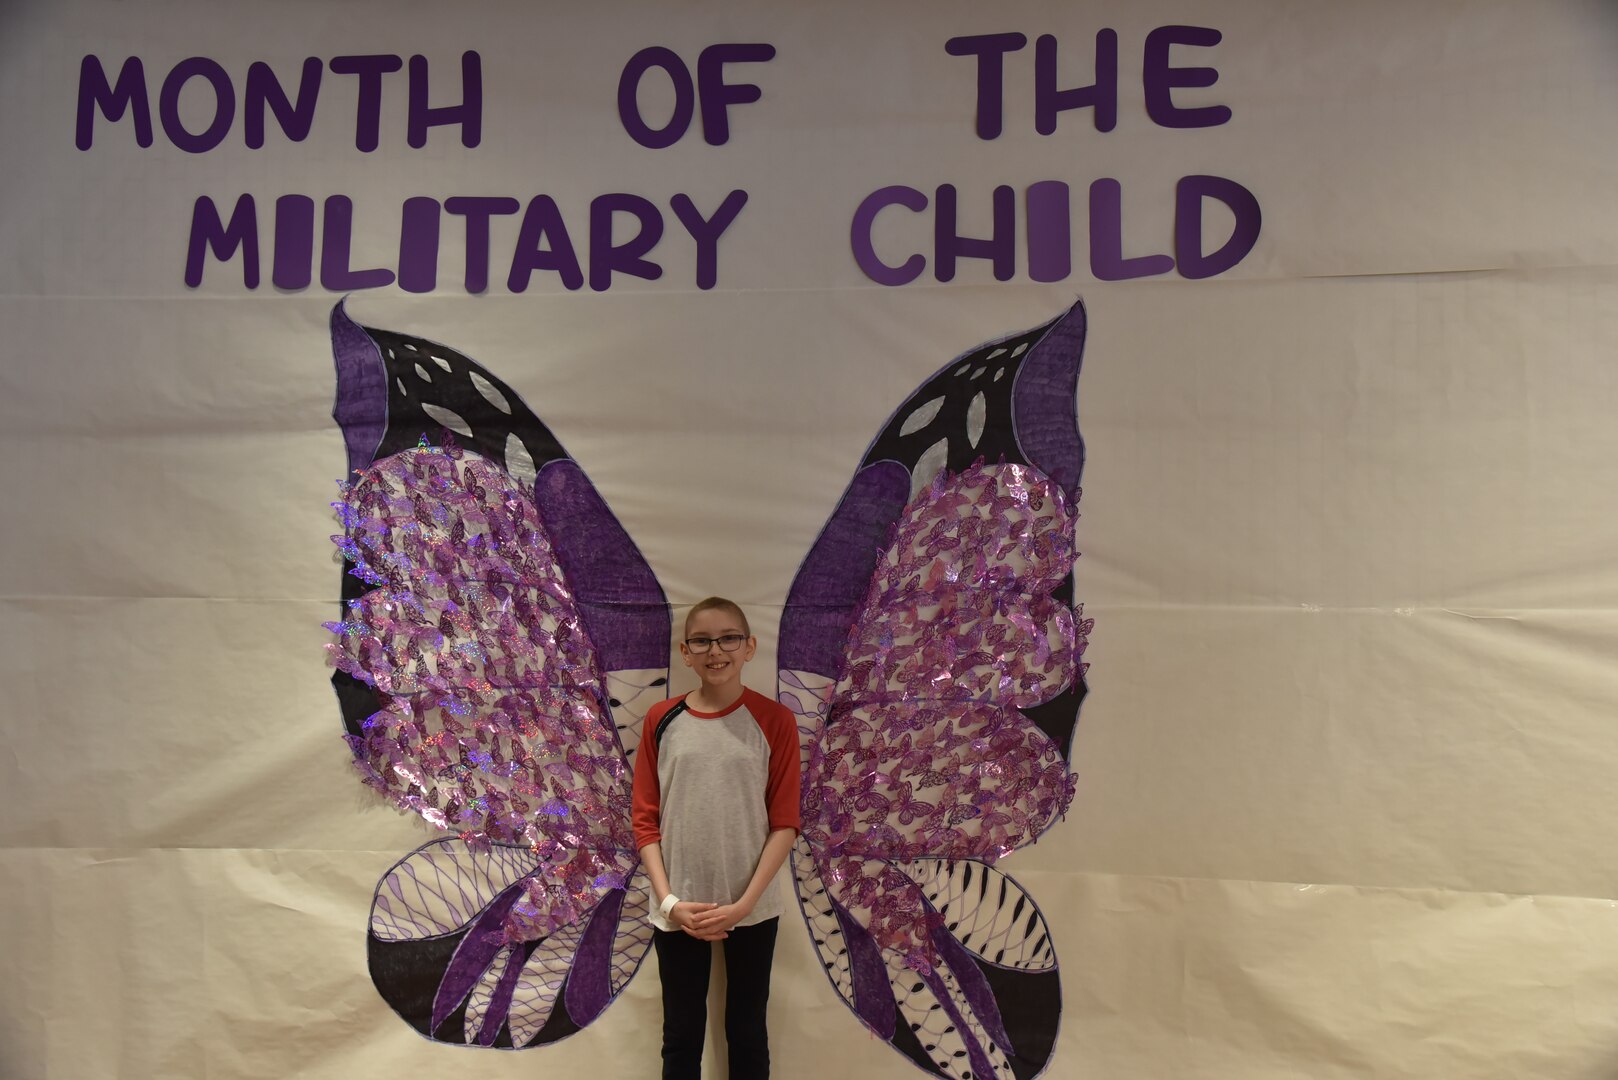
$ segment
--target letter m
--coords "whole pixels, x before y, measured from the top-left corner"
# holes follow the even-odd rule
[[[243,282],[247,289],[257,288],[260,276],[258,235],[255,203],[251,195],[244,194],[239,197],[228,224],[223,222],[212,199],[207,196],[200,196],[195,203],[185,271],[185,284],[194,289],[201,284],[207,251],[211,249],[215,257],[223,262],[240,250],[243,261]]]
[[[138,146],[149,147],[153,143],[153,130],[142,62],[138,57],[130,56],[123,64],[115,85],[110,85],[99,58],[91,53],[82,59],[78,94],[76,128],[76,146],[81,151],[90,149],[93,141],[94,114],[97,107],[108,121],[119,121],[127,111],[132,111]]]

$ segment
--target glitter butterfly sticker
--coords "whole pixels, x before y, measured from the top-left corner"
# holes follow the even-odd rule
[[[588,1026],[628,984],[650,945],[649,889],[630,830],[630,770],[646,709],[667,694],[671,607],[645,559],[561,443],[504,382],[453,348],[352,322],[340,304],[331,315],[338,388],[334,416],[344,435],[351,470],[338,501],[344,604],[329,649],[349,747],[363,781],[443,834],[394,864],[377,885],[368,932],[371,977],[382,996],[409,1025],[432,1040],[508,1049],[546,1045]],[[832,987],[860,1022],[927,1074],[1021,1080],[1041,1074],[1053,1056],[1061,992],[1051,931],[1033,898],[993,863],[1036,839],[1068,809],[1076,783],[1067,761],[1085,687],[1082,657],[1090,624],[1074,606],[1073,547],[1083,456],[1075,405],[1086,313],[1079,304],[1051,323],[969,350],[921,384],[883,426],[798,571],[781,614],[777,697],[799,720],[803,827],[792,854],[792,876],[807,930]]]

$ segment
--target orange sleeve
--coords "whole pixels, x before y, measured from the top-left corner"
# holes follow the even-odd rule
[[[632,824],[637,851],[651,843],[661,843],[661,797],[657,766],[657,753],[655,735],[657,724],[678,699],[669,699],[652,706],[642,723],[642,735],[634,769],[632,792]]]
[[[784,706],[759,694],[764,703],[761,708],[764,731],[770,748],[769,769],[765,795],[770,830],[790,828],[801,832],[800,796],[801,776],[797,726],[793,714]]]

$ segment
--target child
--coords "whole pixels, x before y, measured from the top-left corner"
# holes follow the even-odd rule
[[[723,941],[728,980],[725,1024],[731,1080],[764,1080],[770,1073],[765,1011],[781,900],[773,881],[799,830],[800,767],[796,725],[786,707],[742,685],[742,667],[755,656],[756,643],[742,609],[729,600],[711,596],[694,606],[687,617],[680,655],[702,682],[697,690],[654,706],[645,717],[634,776],[633,817],[635,840],[652,886],[654,941],[660,965],[664,1013],[663,1080],[699,1080],[704,1039],[712,941]]]

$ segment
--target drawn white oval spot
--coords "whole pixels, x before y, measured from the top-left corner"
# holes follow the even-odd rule
[[[471,381],[480,394],[495,407],[508,415],[512,413],[512,408],[502,393],[491,382],[475,371],[469,371],[468,374]]]
[[[504,450],[506,471],[527,489],[532,487],[537,475],[537,467],[526,446],[515,433],[508,434]]]
[[[986,398],[980,391],[970,402],[967,412],[967,434],[970,446],[976,448],[983,433],[986,417]]]
[[[431,383],[432,381],[430,374],[427,371],[420,363],[415,363],[414,368],[419,378],[426,382]]]
[[[453,369],[449,361],[436,355],[429,354],[432,360],[443,370],[450,373]]]
[[[923,428],[937,416],[944,402],[944,398],[940,396],[920,405],[903,422],[900,429],[900,435],[909,435]]]
[[[423,403],[422,407],[429,417],[442,426],[465,436],[470,437],[472,433],[470,426],[461,416],[452,411],[430,403]]]
[[[407,395],[407,391],[402,379],[396,377],[396,384],[401,395]]]
[[[911,496],[913,500],[917,494],[926,487],[945,466],[948,454],[948,446],[947,439],[940,439],[923,452],[912,472]]]

